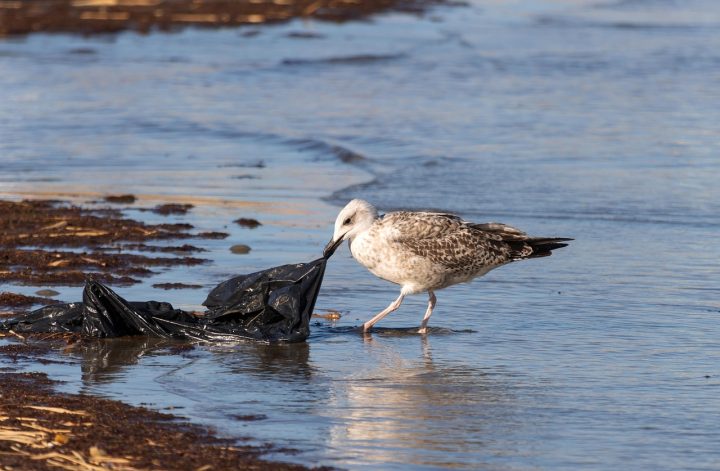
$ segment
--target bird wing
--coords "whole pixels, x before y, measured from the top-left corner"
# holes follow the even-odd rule
[[[509,241],[510,240],[528,240],[528,235],[524,232],[511,226],[505,224],[493,222],[480,224],[474,223],[467,224],[472,228],[499,236],[503,240]]]
[[[387,238],[413,254],[426,258],[433,262],[454,270],[473,270],[506,263],[516,258],[517,252],[511,245],[510,239],[519,241],[527,237],[524,233],[509,226],[497,223],[481,224],[474,224],[466,222],[453,214],[425,212],[395,212],[385,216],[383,224],[387,229]]]
[[[413,212],[400,211],[386,214],[381,221],[382,229],[390,240],[421,239],[427,239],[436,237],[451,232],[463,223],[462,219],[455,215],[447,213],[427,212]]]

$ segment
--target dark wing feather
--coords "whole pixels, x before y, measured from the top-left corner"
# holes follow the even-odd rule
[[[427,258],[433,262],[457,271],[474,271],[484,267],[501,265],[516,260],[546,256],[550,255],[552,250],[568,245],[561,242],[573,240],[566,238],[532,238],[518,229],[501,223],[469,223],[454,215],[445,213],[419,212],[398,212],[388,214],[387,222],[393,226],[395,233],[393,240],[414,254]]]

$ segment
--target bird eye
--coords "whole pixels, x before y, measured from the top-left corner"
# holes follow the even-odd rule
[[[352,219],[353,218],[349,217],[344,220],[343,225],[349,225],[351,223]]]

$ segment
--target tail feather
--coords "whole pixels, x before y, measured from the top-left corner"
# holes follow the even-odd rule
[[[524,258],[534,258],[550,256],[553,250],[568,246],[568,244],[563,242],[573,241],[573,238],[531,238],[525,241],[528,246],[532,249],[532,253]]]
[[[499,223],[489,223],[481,224],[469,223],[468,226],[472,229],[490,234],[494,237],[499,237],[503,244],[510,247],[510,260],[518,260],[550,256],[553,250],[567,246],[566,242],[572,241],[572,238],[529,237],[523,232],[513,227]]]

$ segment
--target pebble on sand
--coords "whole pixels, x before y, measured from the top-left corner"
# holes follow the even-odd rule
[[[258,220],[251,218],[240,218],[233,221],[237,224],[244,227],[251,228],[255,228],[261,225],[262,225]]]
[[[241,244],[237,244],[230,247],[230,251],[234,254],[245,254],[249,253],[251,249],[248,245]]]

